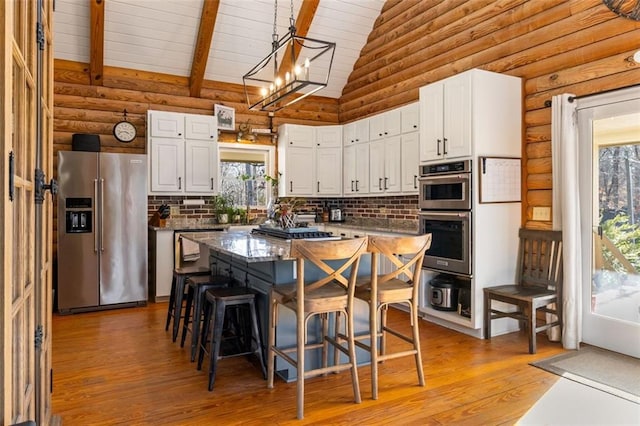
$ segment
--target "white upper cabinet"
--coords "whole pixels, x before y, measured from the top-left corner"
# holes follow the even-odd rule
[[[285,139],[287,146],[313,148],[315,140],[315,129],[313,126],[297,125],[285,125],[281,126],[283,133],[278,137]]]
[[[216,194],[218,186],[218,160],[217,129],[215,117],[209,116],[158,111],[147,111],[149,166],[150,173],[149,186],[149,193],[167,195]]]
[[[420,162],[430,162],[445,159],[484,156],[488,155],[499,156],[511,151],[513,146],[519,147],[521,143],[521,135],[512,130],[518,127],[522,119],[518,114],[522,110],[521,80],[516,77],[477,69],[473,69],[420,88]]]
[[[421,128],[420,161],[428,161],[449,158],[471,156],[471,103],[470,76],[464,73],[439,82],[431,84],[420,89]]]
[[[209,141],[190,139],[185,141],[185,156],[187,167],[185,171],[185,191],[189,193],[211,193],[215,191],[217,187],[217,176],[213,171],[217,170],[218,158],[218,149],[216,144],[209,143]]]
[[[401,190],[401,140],[400,135],[379,140],[370,141],[370,151],[369,155],[370,161],[370,182],[369,189],[370,193],[399,193]]]
[[[342,126],[313,126],[285,124],[279,127],[278,147],[279,171],[281,175],[279,190],[279,196],[294,196],[319,197],[342,196]]]
[[[177,138],[183,138],[185,125],[184,114],[161,111],[149,111],[148,114],[149,132],[149,136],[154,137]]]
[[[315,128],[316,134],[316,146],[314,154],[315,160],[316,182],[315,195],[320,196],[342,196],[342,191],[343,175],[342,158],[343,154],[342,149],[342,126],[335,125],[333,126],[319,126]]]
[[[408,194],[418,194],[418,188],[419,156],[419,132],[412,132],[401,134],[401,171],[402,175],[401,182],[401,192]]]
[[[419,130],[420,112],[419,105],[419,101],[411,104],[404,106],[400,108],[401,120],[401,133],[405,133],[414,132]]]
[[[330,126],[319,126],[315,128],[316,136],[315,144],[317,148],[342,147],[342,126],[336,125]]]
[[[180,193],[184,191],[184,140],[175,138],[151,138],[149,142],[149,167],[150,177],[149,181],[150,189],[150,193]]]
[[[401,114],[400,109],[394,109],[377,115],[370,118],[370,140],[375,140],[398,135],[401,133]]]
[[[349,144],[360,143],[368,142],[370,138],[370,126],[369,119],[365,118],[360,120],[345,124],[343,127],[343,142],[344,146]]]
[[[217,122],[215,116],[208,116],[192,114],[185,115],[185,139],[210,140],[217,139]]]

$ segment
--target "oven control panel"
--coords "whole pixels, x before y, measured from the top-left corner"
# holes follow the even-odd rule
[[[420,175],[425,176],[441,174],[458,173],[471,173],[471,160],[463,160],[454,162],[433,164],[429,165],[424,165],[420,166]]]

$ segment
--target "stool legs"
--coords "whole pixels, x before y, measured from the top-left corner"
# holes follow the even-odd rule
[[[174,310],[174,315],[173,334],[172,338],[174,343],[176,340],[179,332],[180,326],[180,320],[182,317],[182,306],[184,295],[185,286],[186,278],[184,275],[179,275],[176,279],[176,286],[174,294],[175,305]]]
[[[263,356],[263,348],[259,330],[257,313],[254,299],[225,301],[224,298],[216,298],[216,301],[205,302],[205,325],[203,325],[201,344],[198,362],[200,369],[204,353],[209,328],[212,328],[212,334],[209,355],[209,372],[208,391],[213,390],[217,368],[217,361],[225,357],[221,355],[221,348],[225,318],[230,308],[238,308],[243,310],[249,314],[250,325],[240,324],[230,319],[230,322],[236,323],[236,331],[242,329],[244,332],[242,338],[244,348],[240,347],[240,352],[229,356],[257,354],[263,378],[267,375],[265,362]],[[255,349],[252,348],[255,343]],[[210,317],[214,317],[209,321]]]
[[[165,327],[165,331],[169,331],[169,328],[172,316],[174,316],[175,312],[175,297],[176,277],[174,273],[172,280],[171,288],[169,297],[167,317]]]

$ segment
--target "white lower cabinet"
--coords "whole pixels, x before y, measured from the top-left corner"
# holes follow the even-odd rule
[[[168,300],[170,294],[171,284],[173,276],[174,256],[174,233],[172,229],[162,230],[153,230],[149,229],[149,275],[149,300],[153,302]]]

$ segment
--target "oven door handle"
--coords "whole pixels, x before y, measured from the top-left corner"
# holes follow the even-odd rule
[[[471,213],[472,212],[466,211],[448,211],[444,212],[438,211],[432,211],[430,210],[428,211],[423,210],[418,212],[418,216],[423,217],[430,216],[428,217],[449,218],[469,218]]]

